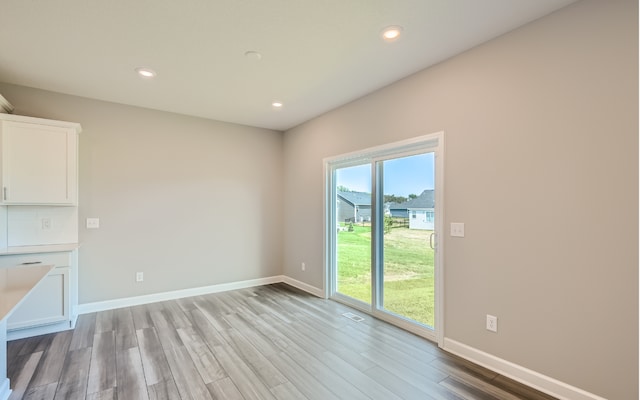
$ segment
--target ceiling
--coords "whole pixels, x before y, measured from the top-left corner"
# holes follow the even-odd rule
[[[56,0],[0,0],[0,81],[79,96],[276,130],[288,129],[565,6],[576,0],[197,0]],[[382,40],[380,31],[388,25],[402,25],[402,36],[391,44]],[[158,74],[154,79],[142,79],[134,70],[139,66],[149,67]],[[245,56],[248,50],[260,53],[261,59]],[[275,100],[285,104],[279,110],[271,106]]]

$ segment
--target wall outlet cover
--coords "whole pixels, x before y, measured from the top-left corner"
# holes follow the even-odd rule
[[[465,228],[464,223],[451,223],[450,228],[450,235],[453,237],[464,237],[465,235]]]
[[[486,317],[486,329],[490,331],[495,332],[497,333],[498,327],[498,320],[496,316],[491,315],[487,314]]]

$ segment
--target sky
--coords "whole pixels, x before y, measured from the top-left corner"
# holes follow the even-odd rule
[[[434,189],[434,153],[427,153],[418,155],[388,160],[384,161],[384,195],[391,195],[402,196],[406,197],[410,194],[420,195],[425,189]],[[371,164],[364,164],[359,166],[337,169],[337,175],[336,186],[344,186],[354,191],[371,193]]]

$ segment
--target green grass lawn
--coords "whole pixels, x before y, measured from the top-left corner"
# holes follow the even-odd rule
[[[384,308],[388,311],[404,316],[429,326],[433,326],[434,314],[434,274],[433,251],[429,245],[429,237],[432,231],[412,230],[405,228],[394,228],[384,235]],[[338,278],[338,292],[369,303],[371,299],[371,226],[354,226],[354,232],[344,231],[338,232],[337,244]]]

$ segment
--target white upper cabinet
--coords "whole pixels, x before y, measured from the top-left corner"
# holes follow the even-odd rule
[[[80,124],[5,114],[0,114],[0,132],[2,183],[1,203],[7,205],[77,205],[77,196],[78,134],[81,130]]]

